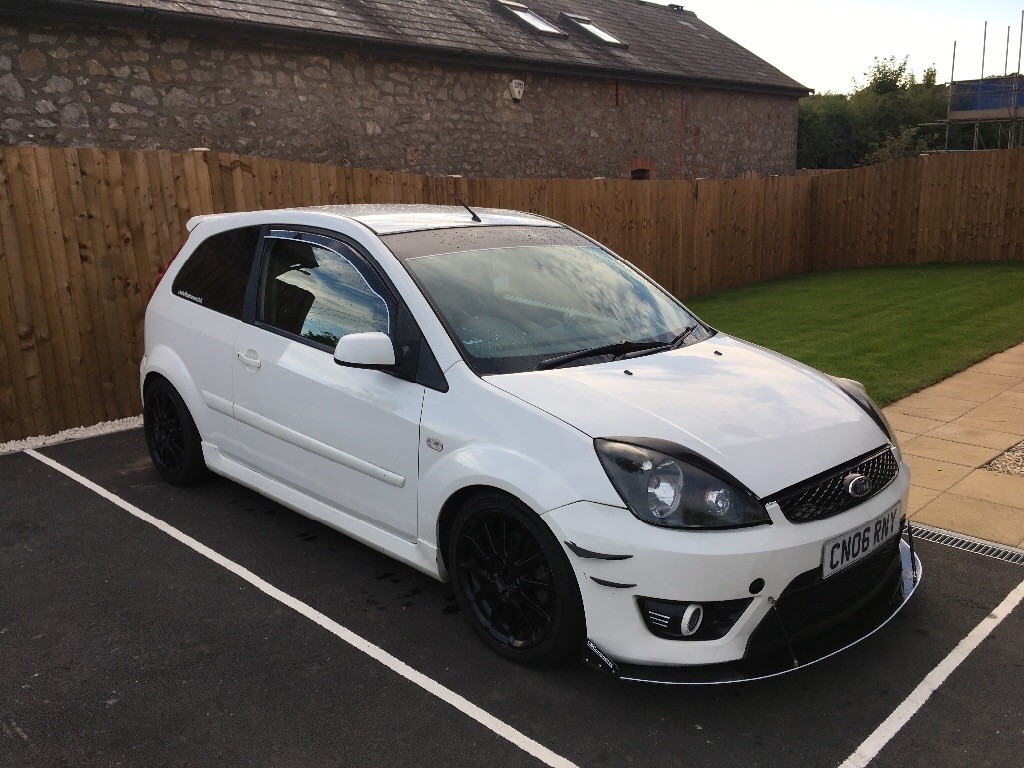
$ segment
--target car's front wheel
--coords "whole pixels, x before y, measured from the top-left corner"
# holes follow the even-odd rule
[[[541,666],[579,657],[585,638],[584,612],[578,584],[566,555],[547,526],[516,500],[501,493],[487,493],[475,497],[463,506],[453,523],[448,544],[448,560],[457,601],[462,612],[488,645],[504,657],[526,665]]]
[[[153,464],[163,479],[172,484],[181,486],[193,484],[207,477],[208,472],[203,455],[200,435],[184,401],[171,384],[166,379],[156,378],[146,387],[143,403],[143,420],[146,442]]]

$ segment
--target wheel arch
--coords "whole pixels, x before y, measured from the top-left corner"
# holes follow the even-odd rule
[[[157,378],[165,379],[178,393],[184,402],[201,435],[206,433],[202,419],[206,405],[202,395],[191,376],[186,365],[176,352],[164,345],[153,347],[147,354],[142,377],[141,394],[144,398],[146,390]]]
[[[149,371],[144,376],[142,388],[142,395],[144,400],[146,392],[153,382],[159,379],[166,381],[173,386],[173,383],[162,374],[155,371]]]
[[[453,492],[442,505],[438,515],[437,530],[437,544],[441,562],[445,569],[446,575],[449,567],[448,560],[448,540],[454,520],[459,511],[468,501],[479,496],[492,493],[501,495],[515,502],[539,521],[543,518],[531,505],[518,496],[504,489],[491,485],[478,483],[465,486]]]
[[[447,569],[447,546],[439,547],[445,562],[445,571],[455,593],[456,600],[470,622],[487,643],[500,654],[524,664],[542,666],[579,657],[587,635],[587,615],[578,574],[556,533],[537,510],[516,495],[498,487],[479,483],[462,487],[447,498],[439,517],[439,534],[448,539],[455,523],[460,521],[460,512],[472,501],[486,495],[499,497],[476,506],[475,512],[480,513],[503,505],[515,511],[520,527],[524,527],[528,536],[535,538],[540,552],[547,560],[547,569],[555,597],[545,610],[549,615],[548,629],[540,644],[515,652],[528,654],[514,657],[496,645],[500,640],[487,636],[487,620],[469,615],[471,605],[476,605],[474,598],[466,596],[465,590],[473,588]],[[536,533],[529,531],[533,526],[537,529]],[[536,636],[531,626],[531,638]]]

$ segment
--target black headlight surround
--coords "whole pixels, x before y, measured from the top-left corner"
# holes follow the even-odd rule
[[[700,454],[674,442],[660,439],[631,436],[608,436],[594,440],[595,451],[609,480],[626,507],[640,521],[653,526],[673,530],[696,532],[709,532],[735,530],[772,524],[772,520],[760,498],[730,473]],[[741,523],[721,525],[701,525],[683,526],[657,522],[646,518],[637,513],[623,494],[616,481],[610,474],[601,457],[600,443],[618,443],[658,452],[701,471],[724,483],[745,502],[764,514],[761,519]]]
[[[896,446],[896,440],[891,427],[880,410],[861,387],[858,382],[846,378],[829,376],[828,378],[859,406],[880,428],[892,444]]]

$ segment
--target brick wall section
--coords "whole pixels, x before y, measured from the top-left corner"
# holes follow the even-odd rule
[[[323,48],[279,46],[254,40],[60,23],[0,24],[0,143],[178,149],[201,146],[219,150],[391,170],[496,177],[627,177],[634,167],[650,168],[652,178],[730,177],[748,171],[781,175],[795,171],[797,98],[534,74],[513,70],[491,71]],[[515,104],[507,88],[513,77],[526,81],[525,99]]]

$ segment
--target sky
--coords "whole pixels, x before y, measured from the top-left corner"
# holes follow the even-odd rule
[[[909,56],[909,65],[918,77],[932,64],[938,69],[938,82],[949,81],[953,43],[957,40],[956,79],[978,78],[982,71],[982,46],[984,21],[990,22],[984,75],[1003,74],[1007,27],[1012,26],[1008,71],[1015,72],[1023,0],[903,0],[840,2],[833,0],[671,0],[693,11],[706,22],[816,92],[850,93],[854,77],[862,82],[875,57]]]

